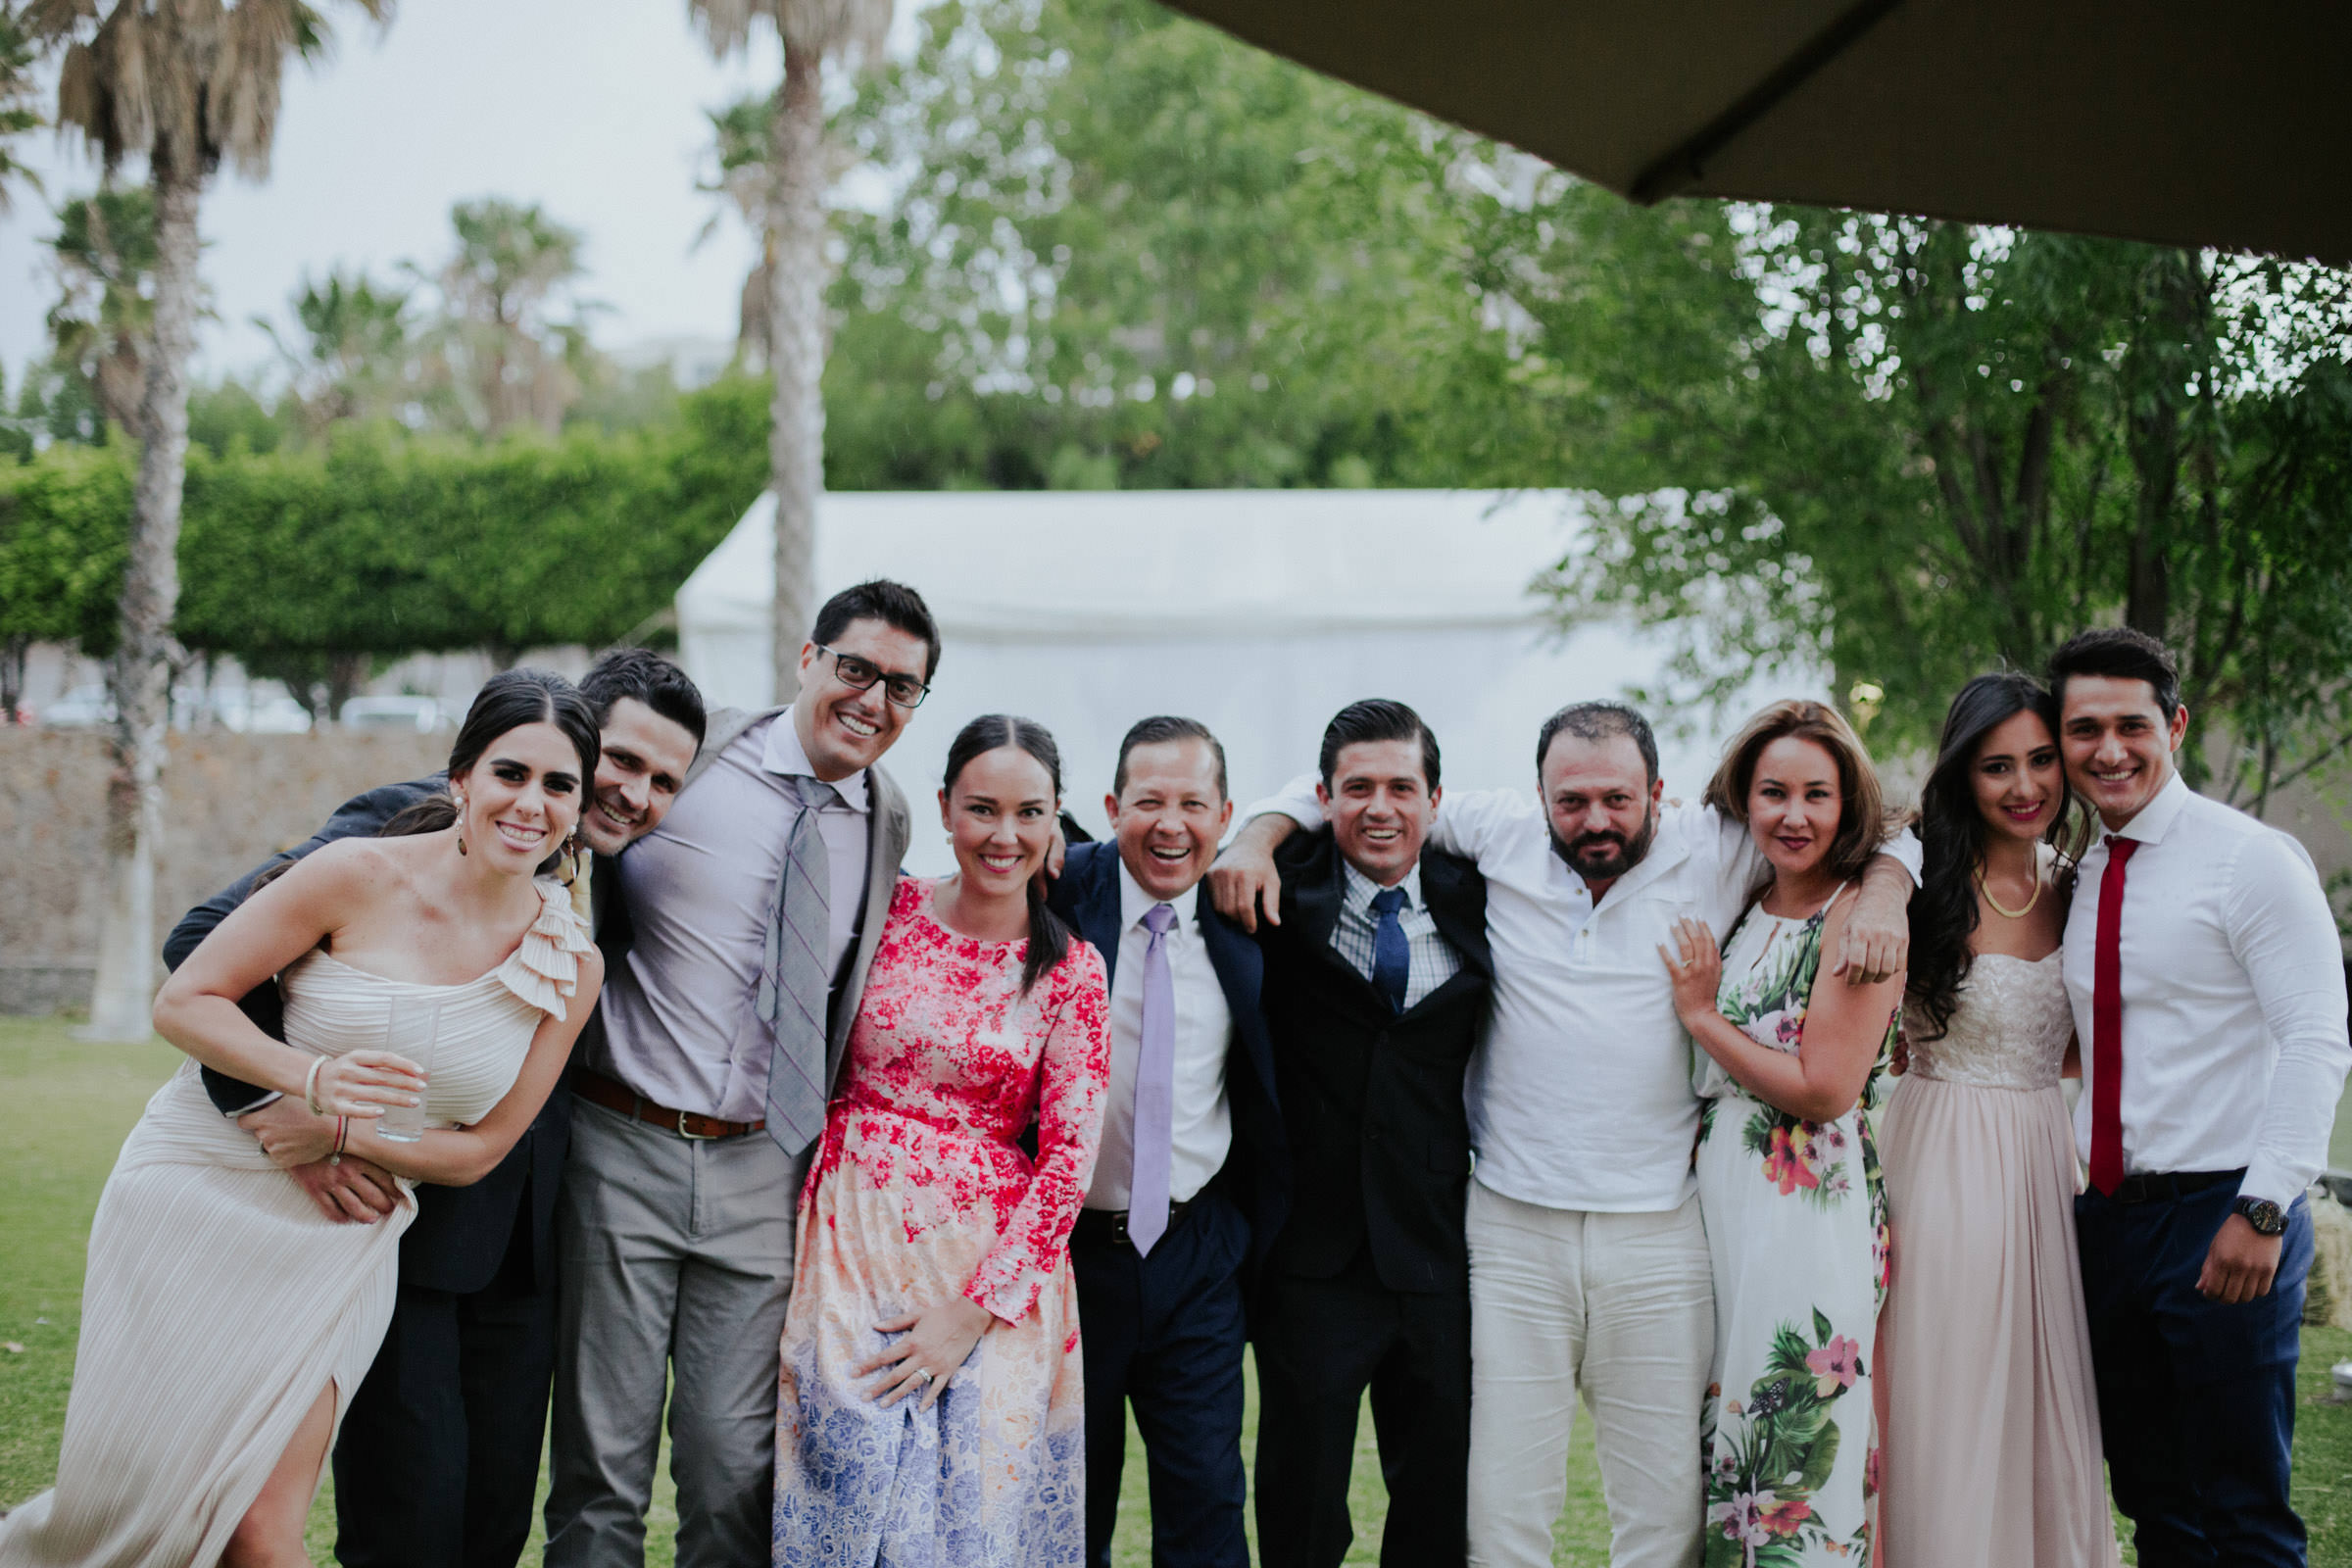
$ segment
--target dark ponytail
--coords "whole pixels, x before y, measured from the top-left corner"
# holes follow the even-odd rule
[[[1063,786],[1058,748],[1050,732],[1035,720],[1004,714],[985,714],[970,721],[956,735],[947,754],[943,789],[951,792],[963,769],[978,756],[1005,747],[1017,747],[1041,764],[1049,774],[1057,809]],[[1072,938],[1070,927],[1049,908],[1033,878],[1027,890],[1029,936],[1021,986],[1025,995],[1041,977],[1055,969],[1067,955]]]

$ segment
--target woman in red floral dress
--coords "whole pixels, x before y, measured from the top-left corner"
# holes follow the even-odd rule
[[[1050,734],[1031,721],[992,714],[969,723],[951,746],[940,802],[959,869],[937,883],[903,877],[894,896],[801,1206],[794,1285],[782,1347],[773,1547],[776,1564],[904,1568],[1077,1568],[1085,1548],[1083,1404],[1076,1290],[1065,1249],[1096,1156],[1107,1072],[1106,989],[1103,962],[1029,893],[1058,813],[1059,760]],[[1035,1125],[1034,1160],[1017,1141]]]

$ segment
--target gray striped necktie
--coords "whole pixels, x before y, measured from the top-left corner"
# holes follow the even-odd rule
[[[809,776],[789,777],[802,805],[788,837],[782,874],[768,927],[758,998],[759,1016],[769,1025],[775,1042],[765,1091],[766,1132],[787,1154],[798,1157],[822,1132],[826,1103],[827,1018],[831,976],[828,963],[830,878],[829,856],[817,822],[819,808],[839,798],[833,787]]]

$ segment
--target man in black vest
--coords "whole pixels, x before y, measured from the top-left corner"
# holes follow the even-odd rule
[[[1276,1108],[1272,1053],[1259,1004],[1262,958],[1250,938],[1216,912],[1201,882],[1232,813],[1223,748],[1198,720],[1164,716],[1142,719],[1123,739],[1107,807],[1114,843],[1073,843],[1051,903],[1103,956],[1110,973],[1110,1082],[1101,1152],[1070,1245],[1083,1324],[1087,1448],[1087,1544],[1089,1568],[1108,1568],[1125,1453],[1127,1408],[1132,1405],[1148,1458],[1154,1568],[1249,1568],[1242,1437],[1247,1289],[1285,1210],[1290,1170]]]
[[[337,1558],[347,1568],[513,1568],[528,1541],[555,1353],[554,1203],[568,1146],[570,1095],[557,1092],[502,1163],[472,1187],[416,1186],[417,1216],[402,1238],[398,1301],[383,1344],[345,1414],[333,1455],[338,1522]],[[612,858],[661,822],[695,758],[706,722],[700,693],[676,665],[642,649],[618,649],[598,660],[579,684],[600,718],[603,752],[578,833],[594,855],[594,915],[603,912]],[[446,791],[444,774],[374,789],[344,804],[313,839],[268,862],[185,915],[165,943],[165,961],[175,969],[271,870],[337,839],[374,834],[404,808]],[[369,1224],[392,1210],[393,1179],[367,1161],[349,1155],[289,1171],[331,1220]],[[205,1068],[202,1078],[217,1108],[256,1131],[272,1118],[309,1116],[303,1105]],[[244,997],[242,1010],[272,1038],[283,1038],[282,1003],[273,984]]]
[[[1260,1556],[1280,1568],[1334,1568],[1351,1544],[1348,1496],[1358,1409],[1368,1386],[1391,1504],[1381,1550],[1386,1568],[1444,1568],[1464,1563],[1470,1391],[1470,1315],[1464,1217],[1471,1157],[1462,1081],[1489,1007],[1492,968],[1486,935],[1484,880],[1471,862],[1422,845],[1440,797],[1439,746],[1414,710],[1378,699],[1343,709],[1323,735],[1318,792],[1329,825],[1289,839],[1277,857],[1283,887],[1279,919],[1259,925],[1266,1013],[1293,1173],[1291,1214],[1270,1248],[1254,1330],[1261,1397],[1255,1494]]]

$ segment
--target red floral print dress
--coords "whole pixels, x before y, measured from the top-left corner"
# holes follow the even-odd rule
[[[1084,1555],[1083,1403],[1077,1298],[1066,1246],[1095,1163],[1108,1070],[1106,975],[1100,956],[1081,942],[1025,995],[1020,983],[1027,942],[984,942],[949,931],[932,913],[933,883],[900,879],[800,1206],[794,1284],[782,1347],[773,1545],[777,1565],[1080,1565]],[[960,1295],[997,1319],[928,1411],[913,1397],[883,1407],[852,1370],[892,1341],[873,1325]],[[1018,1141],[1035,1126],[1034,1161]]]

